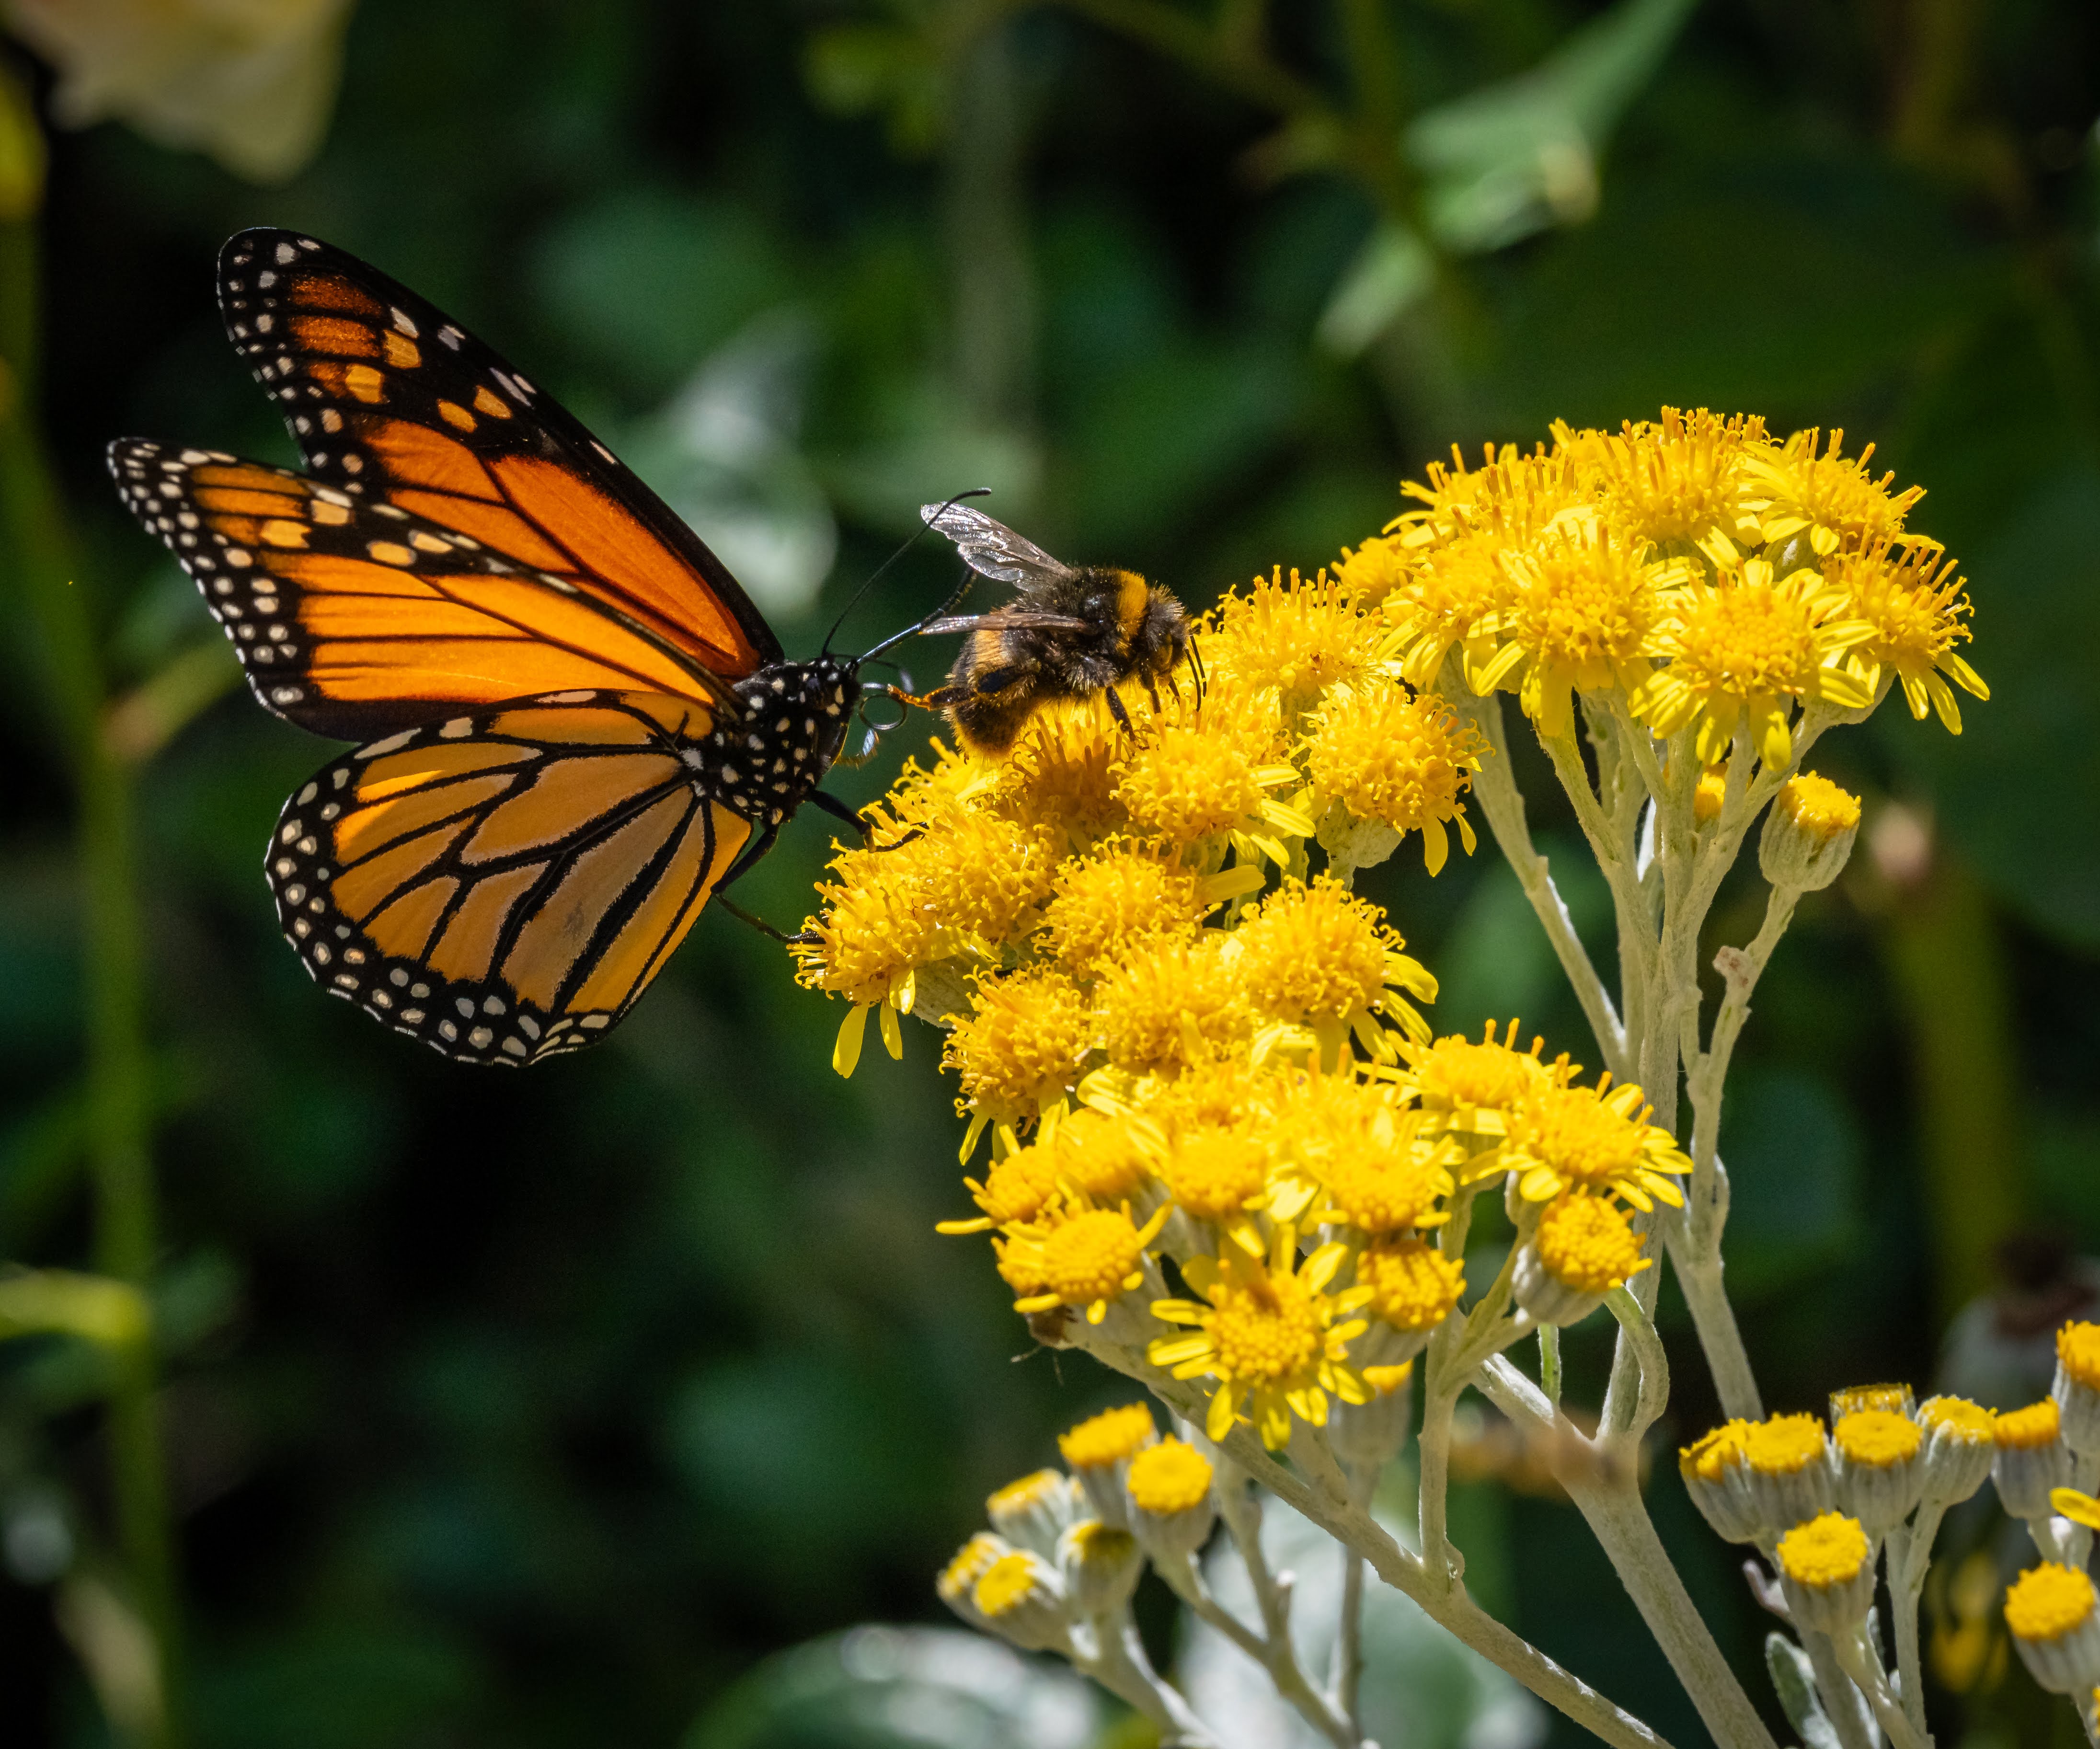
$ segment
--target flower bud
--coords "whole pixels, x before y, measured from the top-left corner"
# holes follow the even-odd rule
[[[1084,1519],[1070,1527],[1060,1539],[1057,1564],[1073,1614],[1088,1620],[1116,1614],[1127,1603],[1143,1571],[1143,1558],[1135,1539],[1128,1531],[1108,1526],[1097,1519]]]
[[[977,1581],[999,1560],[1012,1552],[1011,1546],[1000,1538],[988,1532],[979,1532],[970,1539],[955,1555],[937,1579],[936,1588],[938,1597],[968,1625],[981,1628],[986,1625],[971,1597]]]
[[[1829,1416],[1833,1427],[1846,1416],[1864,1411],[1882,1411],[1916,1420],[1917,1407],[1910,1385],[1900,1383],[1886,1383],[1843,1387],[1831,1392],[1829,1398]]]
[[[1773,801],[1760,835],[1758,850],[1760,869],[1773,887],[1811,892],[1829,886],[1845,866],[1856,837],[1861,814],[1859,798],[1815,773],[1802,771],[1785,782]]]
[[[2096,1617],[2096,1592],[2091,1579],[2082,1570],[2046,1561],[2024,1573],[2009,1588],[2005,1605],[2005,1621],[2023,1662],[2039,1686],[2060,1694],[2084,1694],[2100,1683],[2100,1617]]]
[[[1065,1594],[1057,1568],[1028,1550],[1014,1550],[999,1558],[975,1581],[970,1599],[984,1626],[1024,1650],[1061,1650],[1069,1643]]]
[[[1575,1323],[1596,1310],[1607,1293],[1649,1265],[1628,1214],[1608,1198],[1568,1191],[1556,1197],[1541,1213],[1535,1230],[1520,1248],[1512,1278],[1516,1302],[1540,1324],[1565,1325]]]
[[[1077,1424],[1059,1438],[1060,1452],[1084,1491],[1095,1516],[1103,1523],[1118,1529],[1127,1528],[1124,1482],[1129,1460],[1135,1454],[1157,1442],[1158,1435],[1149,1407],[1139,1402],[1106,1411]]]
[[[2067,1322],[2057,1333],[2058,1365],[2051,1394],[2060,1411],[2063,1442],[2076,1458],[2100,1457],[2100,1324],[2087,1322]]]
[[[1875,1581],[1873,1544],[1858,1521],[1833,1510],[1795,1526],[1779,1539],[1776,1553],[1783,1590],[1797,1628],[1837,1635],[1847,1634],[1864,1621],[1873,1601]]]
[[[1750,1494],[1743,1446],[1743,1435],[1753,1424],[1733,1419],[1680,1451],[1680,1472],[1691,1499],[1717,1535],[1732,1542],[1752,1543],[1769,1531]]]
[[[1206,1543],[1215,1522],[1215,1506],[1212,1489],[1214,1467],[1204,1454],[1177,1438],[1168,1438],[1139,1452],[1130,1460],[1126,1484],[1130,1502],[1129,1523],[1140,1546],[1156,1560],[1173,1564],[1191,1559]]]
[[[986,1512],[993,1530],[1013,1545],[1030,1551],[1046,1561],[1054,1559],[1059,1539],[1066,1529],[1086,1515],[1084,1494],[1079,1486],[1060,1471],[1045,1469],[1019,1479],[994,1493],[986,1501]]]
[[[2072,1479],[2071,1456],[2061,1436],[2061,1417],[2055,1401],[2047,1398],[2026,1408],[1998,1414],[1993,1427],[1996,1449],[1991,1473],[2007,1514],[2023,1519],[2045,1519],[2053,1515],[2049,1497],[2054,1488],[2070,1485]]]
[[[1901,1523],[1917,1505],[1925,1481],[1921,1429],[1907,1416],[1887,1409],[1859,1409],[1838,1418],[1832,1429],[1840,1499],[1871,1535],[1879,1538]]]
[[[1945,1508],[1972,1496],[1991,1473],[1996,1453],[1995,1416],[1992,1411],[1960,1397],[1938,1396],[1920,1405],[1917,1418],[1925,1437],[1923,1498]]]
[[[1811,1414],[1776,1415],[1763,1421],[1747,1424],[1742,1434],[1745,1475],[1753,1503],[1761,1520],[1771,1528],[1798,1525],[1829,1512],[1833,1503],[1834,1488],[1829,1444],[1820,1420]]]

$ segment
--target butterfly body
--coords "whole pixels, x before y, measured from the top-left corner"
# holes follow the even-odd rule
[[[364,744],[326,766],[285,804],[265,863],[285,937],[322,987],[452,1057],[476,1062],[527,1064],[599,1038],[629,1010],[719,888],[765,851],[788,817],[817,790],[844,744],[859,691],[857,660],[829,655],[793,662],[716,556],[580,425],[442,312],[352,257],[295,233],[258,230],[232,238],[220,258],[220,298],[229,333],[283,410],[307,465],[302,472],[135,439],[111,445],[110,466],[126,504],[185,566],[234,644],[259,702],[302,728]]]
[[[1115,688],[1136,681],[1157,700],[1158,688],[1189,656],[1190,632],[1186,613],[1173,594],[1133,572],[1110,567],[1066,567],[994,519],[960,503],[924,509],[928,524],[954,540],[966,563],[979,574],[1017,586],[1018,599],[979,615],[939,620],[924,628],[927,632],[964,631],[966,639],[946,683],[922,702],[945,710],[964,744],[988,757],[1007,754],[1035,711],[1054,700],[1105,695],[1119,718],[1125,713]]]

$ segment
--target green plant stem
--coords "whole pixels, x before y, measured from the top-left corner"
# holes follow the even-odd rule
[[[0,531],[9,575],[38,659],[38,675],[73,777],[77,799],[87,1006],[88,1136],[95,1197],[95,1258],[103,1273],[146,1292],[157,1243],[156,1196],[150,1155],[147,1062],[143,1027],[144,957],[128,775],[102,733],[105,687],[86,591],[73,585],[73,550],[63,508],[33,424],[33,402],[16,391],[0,413]],[[179,1633],[170,1522],[155,1396],[157,1366],[150,1332],[130,1355],[114,1362],[109,1405],[112,1485],[117,1539],[135,1601],[160,1649],[165,1718],[152,1740],[157,1749],[178,1742],[181,1700]],[[0,329],[11,386],[35,382],[35,232],[27,221],[0,227]]]

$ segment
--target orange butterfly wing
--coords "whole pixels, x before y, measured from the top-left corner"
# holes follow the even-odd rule
[[[520,700],[380,740],[329,764],[287,802],[272,841],[267,869],[282,927],[311,974],[330,993],[358,1003],[375,1018],[460,1060],[518,1066],[585,1045],[615,1025],[667,961],[751,835],[750,823],[695,791],[690,750],[710,727],[705,706],[651,693],[604,691]]]
[[[258,700],[274,712],[311,731],[355,740],[422,723],[452,711],[557,689],[655,691],[709,704],[718,684],[678,643],[624,614],[570,579],[525,570],[491,553],[477,540],[294,473],[214,453],[125,439],[110,446],[110,467],[128,507],[177,554],[235,644]]]
[[[713,675],[731,682],[782,658],[777,638],[726,568],[663,502],[555,401],[428,302],[346,253],[290,232],[258,228],[233,236],[219,258],[219,297],[228,333],[281,409],[311,475],[354,499],[390,505],[518,566],[559,578],[672,643]]]

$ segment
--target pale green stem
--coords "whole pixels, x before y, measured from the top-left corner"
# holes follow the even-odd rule
[[[1560,1401],[1561,1371],[1559,1326],[1545,1325],[1538,1330],[1542,1390],[1548,1403],[1557,1409]]]
[[[1919,1615],[1923,1588],[1930,1562],[1932,1547],[1946,1508],[1943,1504],[1929,1501],[1921,1505],[1913,1522],[1891,1533],[1888,1544],[1887,1579],[1904,1707],[1915,1729],[1921,1734],[1926,1731]]]
[[[1798,1630],[1801,1646],[1808,1657],[1825,1714],[1838,1736],[1842,1749],[1881,1749],[1881,1736],[1876,1727],[1868,1701],[1843,1670],[1830,1636],[1815,1631]]]
[[[1888,1685],[1886,1674],[1877,1652],[1868,1644],[1864,1622],[1850,1633],[1833,1638],[1832,1644],[1841,1667],[1866,1698],[1877,1721],[1895,1749],[1928,1749],[1930,1739],[1915,1729]]]
[[[1627,1072],[1626,1032],[1617,1011],[1575,931],[1571,917],[1551,877],[1548,859],[1537,851],[1529,836],[1524,798],[1511,771],[1499,696],[1474,698],[1461,680],[1445,694],[1459,717],[1480,735],[1490,751],[1472,781],[1472,790],[1500,850],[1538,918],[1588,1021],[1606,1066],[1623,1078]]]
[[[1071,1655],[1074,1666],[1166,1730],[1165,1741],[1186,1746],[1186,1749],[1218,1749],[1219,1741],[1190,1707],[1184,1697],[1154,1670],[1127,1607],[1117,1618],[1096,1623],[1097,1639],[1095,1652],[1089,1657],[1075,1645]]]

